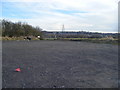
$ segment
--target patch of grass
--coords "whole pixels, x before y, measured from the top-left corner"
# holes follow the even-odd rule
[[[102,44],[107,44],[120,45],[120,42],[119,44],[118,39],[114,39],[104,38],[58,38],[60,39],[54,38],[45,38],[40,40],[56,40],[70,41],[80,41],[87,42],[98,43],[102,43],[100,44],[104,43]],[[24,40],[24,37],[22,36],[20,37],[2,37],[2,40]],[[39,40],[37,37],[32,37],[32,40]],[[1,41],[1,37],[0,39]]]
[[[42,40],[57,40],[57,38],[45,38]]]
[[[7,37],[2,37],[2,40],[24,40],[24,37],[23,36],[19,37],[9,37],[5,36]],[[40,40],[36,37],[32,37],[32,40]]]
[[[104,38],[63,38],[64,40],[77,41],[91,42],[94,43],[99,43],[103,44],[101,43],[105,44],[109,44],[120,45],[120,43],[118,43],[118,39],[114,39]]]
[[[7,37],[2,37],[2,40],[24,40],[24,38],[20,37],[9,37],[5,36]]]

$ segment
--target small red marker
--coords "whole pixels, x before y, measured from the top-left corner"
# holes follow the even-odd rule
[[[14,70],[17,72],[20,72],[21,70],[22,69],[18,68]]]

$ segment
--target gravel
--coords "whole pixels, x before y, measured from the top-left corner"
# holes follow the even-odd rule
[[[89,43],[85,42],[65,41],[3,41],[2,62],[3,71],[3,75],[2,79],[3,83],[2,84],[3,88],[113,88],[118,87],[118,46],[116,45],[105,44]],[[21,72],[17,72],[13,71],[17,68],[21,68]]]

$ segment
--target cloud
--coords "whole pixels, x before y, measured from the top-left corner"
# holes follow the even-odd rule
[[[4,16],[2,17],[7,18],[13,21],[17,21],[17,20],[29,22],[28,23],[35,26],[39,26],[44,29],[47,30],[61,30],[62,23],[63,24],[65,24],[65,29],[68,30],[84,30],[97,31],[117,32],[117,14],[118,14],[117,10],[118,4],[118,0],[5,0],[3,1],[4,7],[2,8],[9,7],[10,7],[9,10],[13,10],[15,11],[8,15],[10,16]],[[20,12],[17,12],[18,10]],[[5,12],[3,13],[8,13],[6,12]],[[16,10],[17,8],[17,11]],[[17,14],[18,13],[20,14]]]

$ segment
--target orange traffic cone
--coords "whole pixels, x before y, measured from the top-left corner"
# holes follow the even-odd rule
[[[20,72],[21,70],[22,69],[18,68],[14,70],[17,72]]]

